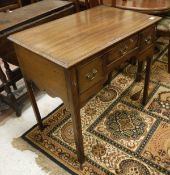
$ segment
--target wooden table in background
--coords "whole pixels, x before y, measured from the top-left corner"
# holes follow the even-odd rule
[[[18,62],[16,56],[13,46],[13,45],[7,38],[9,35],[20,31],[28,28],[42,24],[61,17],[69,15],[75,12],[75,8],[73,4],[73,3],[65,1],[55,0],[44,0],[46,1],[41,1],[15,10],[7,13],[3,12],[0,13],[0,58],[2,58],[6,69],[6,73],[8,78],[6,78],[6,76],[0,66],[0,79],[2,83],[0,87],[0,91],[5,90],[7,94],[7,96],[0,94],[0,99],[7,103],[8,104],[15,110],[17,115],[19,116],[21,114],[21,110],[18,105],[14,96],[11,91],[10,87],[12,84],[15,89],[16,89],[15,82],[22,78],[22,77],[21,73],[19,69],[14,70],[16,71],[11,71],[8,64],[9,63],[13,64],[18,66]],[[48,33],[48,30],[45,32]]]
[[[170,0],[116,0],[116,7],[119,8],[126,10],[131,10],[143,13],[154,15],[154,14],[157,15],[164,14],[168,12],[170,12]],[[111,6],[111,0],[103,0],[103,3],[108,6]],[[79,0],[80,4],[85,7],[85,0]]]
[[[32,89],[32,82],[36,84],[40,89],[46,91],[50,96],[55,97],[59,96],[70,110],[72,119],[75,143],[78,157],[78,161],[82,164],[85,159],[83,144],[83,139],[81,125],[80,108],[93,96],[101,89],[108,79],[108,77],[114,68],[119,66],[120,64],[129,59],[136,56],[139,62],[145,60],[147,61],[145,80],[144,87],[143,103],[147,102],[146,101],[149,83],[151,60],[154,52],[156,29],[155,31],[156,23],[162,18],[120,9],[104,6],[100,6],[71,15],[63,18],[10,36],[9,39],[14,42],[16,52],[21,69],[23,73],[32,105],[41,130],[43,127],[41,118]]]
[[[116,0],[116,7],[123,9],[130,10],[132,10],[144,13],[151,14],[161,14],[165,13],[170,12],[170,0]]]
[[[0,53],[0,57],[6,61],[15,65],[19,65],[18,64],[14,50],[12,45],[10,41],[6,39],[9,35],[20,31],[49,21],[68,15],[73,13],[75,9],[73,3],[65,1],[55,0],[44,0],[46,1],[41,1],[15,10],[10,13],[1,12],[0,15],[0,48],[1,46]]]

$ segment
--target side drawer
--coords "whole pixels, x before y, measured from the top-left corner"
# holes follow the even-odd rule
[[[156,34],[155,25],[152,26],[147,28],[140,33],[141,42],[140,40],[141,44],[140,45],[140,50],[142,51],[146,48],[150,46],[155,42]]]
[[[78,66],[77,70],[78,80],[79,92],[80,94],[96,84],[96,83],[100,82],[103,78],[104,76],[103,63],[101,58],[96,58],[80,66]]]

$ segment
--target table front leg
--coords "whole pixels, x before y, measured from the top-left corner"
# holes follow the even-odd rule
[[[3,59],[4,66],[6,70],[6,74],[8,78],[12,83],[12,85],[15,91],[16,89],[17,91],[17,87],[15,81],[14,83],[12,79],[13,77],[13,73],[11,69],[10,68],[9,64],[5,61]]]
[[[150,75],[151,70],[152,58],[150,57],[148,57],[146,61],[147,62],[146,67],[145,77],[144,86],[143,97],[142,104],[145,105],[148,97],[148,91],[149,87]]]
[[[84,164],[85,159],[83,143],[82,128],[81,121],[80,110],[80,106],[78,92],[77,86],[76,75],[75,71],[74,69],[70,71],[66,71],[66,78],[68,90],[68,94],[70,109],[72,120],[73,129],[74,135],[74,139],[75,141],[77,154],[78,160],[81,166],[82,166],[83,162]]]

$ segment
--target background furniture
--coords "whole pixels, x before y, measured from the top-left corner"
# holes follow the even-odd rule
[[[15,10],[9,13],[0,12],[0,47],[1,47],[0,52],[0,56],[3,60],[5,65],[7,78],[5,80],[4,76],[0,76],[1,81],[3,82],[1,86],[0,87],[0,92],[7,89],[6,86],[8,86],[8,94],[12,94],[10,86],[13,85],[14,89],[16,89],[17,88],[15,84],[18,80],[22,78],[22,76],[19,68],[16,68],[16,69],[12,71],[9,67],[8,63],[18,66],[18,63],[14,49],[12,44],[7,38],[9,35],[14,33],[34,26],[65,16],[71,14],[75,12],[75,8],[73,4],[73,3],[65,1],[47,0],[44,1],[38,2]],[[21,114],[21,109],[18,113],[18,110],[14,110],[17,112],[17,116]],[[4,100],[4,96],[2,101],[9,102],[9,100]],[[14,102],[13,98],[13,96],[10,100]],[[10,99],[11,95],[7,97]],[[11,105],[11,102],[7,104]]]
[[[0,95],[0,99],[8,104],[16,111],[16,115],[19,116],[20,114],[20,110],[16,100],[15,97],[11,91],[10,86],[12,85],[15,90],[17,89],[15,82],[16,82],[14,78],[12,78],[16,76],[15,75],[19,73],[21,75],[18,69],[14,71],[11,70],[9,64],[5,61],[3,59],[4,66],[6,70],[6,75],[3,71],[0,64],[0,79],[2,84],[0,86],[0,92],[4,90],[5,90],[6,94],[7,94],[6,96],[1,94]],[[9,13],[10,10],[13,10],[21,7],[22,5],[20,0],[1,0],[0,3],[0,12],[4,12]],[[3,19],[4,18],[0,19],[3,20]],[[7,74],[7,78],[6,76]],[[21,79],[21,76],[20,77]]]
[[[28,5],[28,4],[32,3],[31,0],[21,0],[22,6]]]
[[[85,0],[85,5],[87,9],[90,8],[92,8],[99,5],[103,5],[103,0]],[[117,6],[116,5],[116,0],[111,0],[110,6],[111,5],[113,7]],[[79,1],[79,5],[80,3],[82,1]]]
[[[31,3],[34,3],[39,1],[41,0],[31,0]]]
[[[82,164],[85,159],[81,125],[80,108],[95,94],[101,89],[108,78],[108,74],[113,71],[113,69],[133,56],[137,57],[139,61],[146,59],[147,63],[144,88],[143,103],[145,103],[147,97],[149,82],[151,61],[155,46],[156,24],[160,19],[160,17],[151,16],[143,14],[100,5],[100,6],[74,14],[60,20],[56,20],[52,22],[15,34],[8,38],[15,43],[15,48],[19,63],[24,76],[27,88],[37,121],[41,130],[44,128],[42,123],[41,118],[32,89],[32,84],[34,83],[42,90],[46,91],[50,96],[54,97],[59,96],[70,110],[71,114],[78,161]]]
[[[116,7],[119,8],[127,10],[132,10],[149,14],[160,14],[169,12],[170,8],[170,1],[168,0],[116,0]],[[88,9],[87,0],[79,0],[79,3],[87,7]],[[105,5],[109,5],[109,7],[112,3],[112,0],[102,0]]]
[[[0,3],[0,12],[1,12],[11,13],[11,9],[12,10],[22,7],[22,3],[21,0],[1,0]],[[16,68],[13,72],[10,68],[9,63],[8,65],[7,61],[3,60],[5,69],[6,69],[6,73],[8,80],[12,82],[13,83],[11,83],[14,89],[16,90],[17,88],[15,83],[16,81],[15,79],[16,75],[20,73],[21,72],[17,69]],[[20,76],[17,78],[19,79],[22,77]],[[3,22],[4,21],[0,22],[3,23]],[[15,15],[17,14],[12,14]]]
[[[22,0],[1,0],[0,3],[0,12],[6,12],[4,11],[12,10],[18,8],[22,6],[21,1]]]
[[[116,7],[127,10],[131,10],[140,12],[149,14],[153,14],[162,16],[163,18],[158,24],[157,28],[158,30],[158,34],[157,32],[158,37],[161,36],[170,37],[170,15],[168,14],[170,11],[170,0],[116,0]],[[168,53],[168,71],[170,74],[170,40],[169,38]],[[167,16],[165,15],[169,15],[169,17]],[[142,65],[141,66],[142,68]]]
[[[158,36],[162,36],[169,37],[168,53],[168,73],[170,73],[170,15],[169,17],[165,17],[158,23],[157,28],[158,32]]]
[[[170,1],[168,0],[116,0],[116,7],[119,8],[129,10],[139,11],[140,12],[150,14],[159,14],[168,13],[166,12],[170,11]]]
[[[11,91],[10,86],[5,74],[2,69],[0,64],[0,79],[2,83],[4,91],[6,92],[6,95],[0,94],[0,100],[6,103],[11,106],[14,110],[15,112],[16,110],[16,114],[18,117],[21,113],[21,109],[20,106],[17,101],[14,95]]]

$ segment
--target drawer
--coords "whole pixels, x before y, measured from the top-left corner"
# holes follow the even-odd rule
[[[138,34],[136,34],[132,36],[119,43],[107,52],[105,56],[104,56],[106,60],[106,64],[109,64],[113,62],[121,57],[122,57],[126,55],[132,51],[136,48],[138,47],[138,41],[139,39]]]
[[[85,91],[96,84],[97,83],[101,81],[102,79],[103,81],[104,74],[103,67],[103,63],[101,58],[96,58],[91,61],[78,67],[77,69],[78,79],[79,93],[81,93]]]
[[[141,35],[141,46],[140,44],[141,48],[140,49],[141,51],[148,47],[154,43],[156,37],[156,33],[155,26],[152,26],[148,28],[141,32],[140,37]]]

